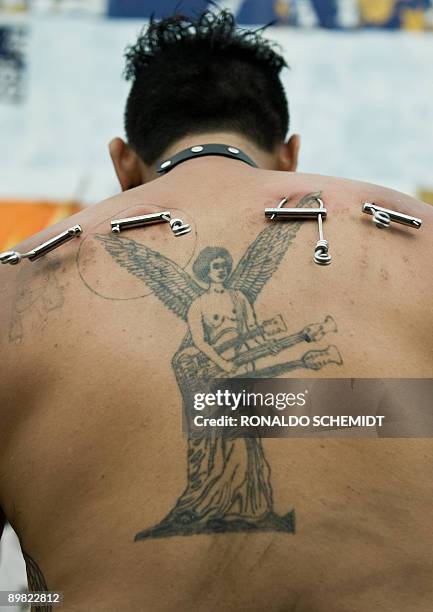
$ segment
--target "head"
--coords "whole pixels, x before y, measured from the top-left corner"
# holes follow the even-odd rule
[[[232,269],[233,261],[231,256],[227,249],[218,247],[207,247],[202,250],[194,262],[193,267],[193,272],[199,280],[205,283],[224,283],[230,275]]]
[[[196,143],[205,135],[205,142],[223,142],[218,135],[232,135],[230,144],[237,146],[246,143],[245,152],[255,159],[259,166],[271,169],[292,171],[296,170],[300,138],[296,134],[286,141],[289,125],[288,104],[279,74],[286,65],[285,61],[273,48],[273,44],[263,38],[261,30],[251,31],[237,28],[232,14],[228,10],[215,13],[206,10],[196,20],[178,15],[160,21],[150,20],[150,24],[141,34],[136,43],[127,49],[125,76],[132,84],[125,110],[125,127],[127,142],[117,137],[110,142],[110,154],[123,191],[158,177],[155,171],[156,164],[166,156],[189,146],[189,142],[173,151],[173,146],[189,138]]]

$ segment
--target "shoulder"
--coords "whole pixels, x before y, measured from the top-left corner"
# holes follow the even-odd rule
[[[0,370],[0,387],[9,391],[5,394],[8,400],[2,403],[2,408],[14,402],[13,388],[21,377],[21,370],[28,356],[34,349],[31,333],[36,332],[36,320],[33,314],[37,312],[39,318],[44,316],[44,310],[54,310],[58,304],[58,297],[53,297],[51,289],[56,282],[60,266],[67,272],[72,269],[71,262],[74,253],[77,249],[77,243],[75,238],[68,243],[36,260],[31,261],[25,257],[17,264],[2,263],[0,268],[0,347],[2,358],[2,366]],[[14,245],[9,246],[5,251],[15,251],[22,255],[82,221],[88,214],[83,211],[37,233]],[[59,253],[72,255],[72,257],[61,257]]]
[[[408,207],[414,212],[424,213],[429,219],[433,219],[433,207],[407,194],[390,188],[375,184],[351,179],[315,174],[260,170],[260,181],[265,180],[268,185],[274,185],[282,193],[289,191],[295,194],[299,193],[320,192],[325,196],[333,197],[337,203],[342,200],[348,203],[360,205],[365,202],[374,202],[380,205],[392,204],[397,207],[401,206]]]
[[[273,205],[286,195],[293,204],[288,205],[296,206],[300,198],[308,194],[320,194],[328,211],[328,223],[332,223],[334,216],[340,216],[341,221],[357,221],[362,220],[364,224],[369,220],[368,215],[362,213],[363,203],[370,203],[421,219],[423,224],[420,230],[403,228],[403,232],[397,232],[401,240],[416,236],[416,249],[433,255],[433,242],[431,238],[433,227],[433,206],[402,192],[376,184],[336,177],[303,173],[292,173],[264,170],[259,170],[257,174],[257,182],[253,187],[258,188],[258,184],[264,185],[267,201]],[[402,226],[393,223],[393,228],[402,230]],[[433,266],[433,261],[423,263],[428,266]],[[357,223],[357,227],[361,228],[362,224]],[[415,247],[414,240],[410,245]]]

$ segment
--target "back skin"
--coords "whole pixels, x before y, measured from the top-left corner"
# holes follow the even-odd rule
[[[265,278],[260,287],[244,289],[255,304],[241,304],[247,326],[282,315],[289,335],[331,316],[337,328],[313,345],[300,344],[256,363],[259,368],[301,358],[307,350],[335,346],[342,363],[327,362],[318,370],[299,368],[281,374],[285,377],[328,378],[433,377],[433,245],[433,209],[407,196],[373,185],[321,176],[258,170],[225,158],[201,158],[181,165],[162,178],[95,205],[16,246],[21,252],[79,222],[84,234],[37,261],[1,267],[1,355],[0,506],[19,537],[29,570],[29,586],[64,592],[64,612],[113,611],[179,611],[430,612],[432,607],[433,536],[431,522],[433,442],[429,439],[268,439],[247,448],[245,441],[216,446],[213,465],[202,446],[199,457],[182,432],[182,362],[176,357],[183,342],[192,354],[194,340],[213,357],[210,339],[239,324],[240,315],[220,287],[198,279],[192,266],[206,247],[224,247],[233,258],[233,272],[249,247]],[[334,261],[324,268],[311,261],[318,235],[316,222],[304,221],[291,233],[269,224],[263,210],[288,196],[293,207],[309,194],[321,194],[329,213],[323,227]],[[111,235],[110,219],[167,209],[194,227],[192,233],[176,239],[166,224]],[[421,231],[395,226],[389,230],[378,230],[360,208],[366,200],[424,219]],[[268,233],[279,231],[278,254]],[[201,290],[201,306],[191,288],[193,280]],[[269,254],[269,266],[263,271],[264,251]]]

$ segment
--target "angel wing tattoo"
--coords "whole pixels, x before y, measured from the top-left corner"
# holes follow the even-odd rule
[[[205,291],[192,277],[173,261],[147,246],[130,239],[101,234],[95,237],[103,244],[110,255],[131,274],[142,280],[166,306],[186,322],[188,310],[194,300],[202,295]],[[300,227],[300,222],[287,222],[268,225],[258,236],[248,249],[224,285],[229,288],[241,291],[247,296],[251,304],[254,303],[261,290],[276,270]],[[321,194],[320,192],[307,195],[300,199],[298,207],[308,207]],[[200,260],[203,251],[197,258],[196,263]]]
[[[272,377],[297,368],[319,369],[330,363],[342,364],[340,353],[333,345],[325,349],[308,351],[299,359],[260,368],[257,362],[297,344],[320,340],[325,334],[336,331],[335,321],[329,315],[320,323],[310,324],[298,332],[281,336],[288,330],[281,314],[260,323],[257,318],[254,305],[263,288],[277,269],[302,225],[298,222],[269,223],[249,247],[234,269],[232,256],[226,248],[209,246],[203,249],[194,261],[192,268],[195,278],[170,259],[147,246],[131,239],[110,235],[96,236],[116,262],[130,274],[142,280],[160,301],[187,324],[187,334],[171,361],[181,393],[186,417],[193,394],[202,391],[207,382],[224,373],[228,376]],[[294,532],[294,512],[279,517],[273,510],[270,468],[264,454],[260,438],[234,437],[223,441],[219,435],[204,433],[201,437],[188,438],[188,482],[185,490],[170,513],[156,526],[135,535],[136,540],[158,537],[257,529]],[[299,200],[298,207],[313,206],[321,192],[307,194]]]
[[[142,280],[163,303],[178,316],[186,322],[187,313],[192,302],[202,294],[204,290],[179,266],[175,262],[146,246],[128,238],[117,238],[111,235],[96,235],[97,239],[101,241],[108,252],[120,266],[124,268],[131,274]]]

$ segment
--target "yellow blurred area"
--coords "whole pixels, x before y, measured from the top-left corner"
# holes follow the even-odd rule
[[[417,197],[424,202],[433,205],[433,189],[419,189],[417,193]]]
[[[368,22],[372,24],[383,24],[390,20],[393,14],[397,0],[358,0],[361,19],[362,22]]]
[[[284,20],[288,18],[290,13],[290,4],[286,1],[277,0],[274,4],[273,8],[274,8],[275,13],[277,14],[279,18]]]
[[[8,250],[30,236],[81,210],[81,206],[76,202],[71,202],[57,203],[42,201],[0,200],[0,251]]]
[[[400,12],[401,23],[403,28],[409,30],[417,31],[421,31],[425,30],[426,26],[425,13],[423,9],[413,9],[405,8]]]
[[[19,1],[12,3],[3,2],[0,0],[0,12],[20,13],[28,11],[29,9],[28,3],[25,1],[19,2]]]

